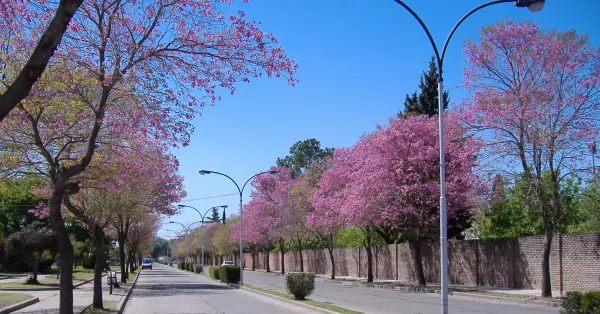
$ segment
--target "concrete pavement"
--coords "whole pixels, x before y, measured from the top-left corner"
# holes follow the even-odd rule
[[[59,300],[59,290],[43,291],[5,291],[0,292],[10,292],[30,294],[39,298],[40,302],[34,304],[13,313],[34,314],[49,314],[58,313],[60,301]],[[91,304],[93,300],[93,281],[73,289],[73,297],[74,301],[73,308],[74,313],[80,313],[87,306]],[[119,302],[125,293],[125,289],[114,289],[112,295],[109,295],[109,288],[106,280],[106,276],[102,277],[103,283],[103,300]],[[130,280],[131,283],[134,276]]]
[[[331,303],[346,308],[370,314],[437,314],[440,310],[440,295],[424,293],[406,293],[385,289],[374,288],[346,285],[340,283],[317,280],[315,292],[309,298],[317,301]],[[559,308],[535,306],[491,300],[479,299],[461,296],[449,296],[449,312],[453,314],[473,314],[477,313],[486,314],[559,314]],[[286,292],[284,278],[283,276],[252,271],[244,271],[244,283],[281,292]]]
[[[154,263],[153,270],[143,270],[124,310],[124,314],[160,314],[167,314],[200,313],[204,314],[221,313],[253,313],[269,314],[274,313],[306,313],[308,309],[240,289],[233,289],[205,278],[177,270],[172,267]]]

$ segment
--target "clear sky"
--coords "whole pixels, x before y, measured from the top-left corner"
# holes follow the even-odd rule
[[[324,147],[344,147],[353,145],[361,134],[369,132],[402,109],[405,95],[416,90],[420,75],[424,71],[433,52],[425,34],[415,19],[403,8],[392,0],[251,0],[246,4],[240,2],[226,10],[245,10],[249,19],[261,21],[263,30],[273,33],[290,56],[296,59],[300,67],[296,75],[300,82],[296,87],[287,86],[284,79],[262,79],[239,85],[234,95],[224,95],[223,100],[214,106],[205,108],[202,115],[193,121],[196,130],[190,146],[173,151],[181,163],[180,172],[184,176],[187,198],[181,203],[195,207],[203,213],[212,206],[229,205],[228,214],[238,212],[238,196],[207,198],[237,192],[234,184],[224,177],[216,175],[199,176],[198,169],[206,169],[226,173],[242,185],[249,177],[274,165],[277,157],[288,155],[290,146],[301,139],[317,138]],[[452,103],[459,103],[464,93],[460,86],[464,66],[463,43],[466,38],[476,39],[481,27],[506,18],[535,20],[543,29],[556,28],[560,30],[575,29],[580,33],[589,34],[593,46],[600,46],[600,0],[547,0],[544,9],[536,14],[510,4],[498,4],[479,11],[465,21],[454,36],[449,46],[444,63],[445,87],[449,91]],[[454,24],[467,12],[487,0],[405,0],[424,20],[440,47]],[[191,223],[201,219],[193,209],[185,208],[182,213],[169,219],[183,223]],[[180,230],[181,226],[164,224],[159,236],[173,236],[167,229]],[[250,189],[244,191],[244,202],[248,202]]]

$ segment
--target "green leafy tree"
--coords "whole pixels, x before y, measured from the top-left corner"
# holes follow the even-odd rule
[[[405,107],[404,112],[399,112],[398,117],[413,115],[420,115],[424,114],[429,116],[438,115],[438,73],[438,67],[433,56],[430,61],[428,70],[423,72],[419,85],[420,93],[415,92],[411,95],[406,94],[404,105]],[[444,109],[446,109],[449,103],[449,96],[447,91],[444,91]]]
[[[37,219],[32,215],[28,214],[28,211],[35,208],[40,201],[44,201],[34,195],[32,187],[36,184],[33,180],[26,178],[16,178],[14,179],[6,178],[0,180],[0,227],[3,235],[7,236],[21,229],[22,227],[31,223]]]
[[[287,167],[291,169],[293,178],[303,173],[304,170],[313,162],[324,159],[326,157],[331,157],[334,149],[332,148],[321,148],[320,142],[314,138],[313,138],[302,141],[299,141],[292,145],[289,152],[289,155],[282,158],[277,158],[276,164],[280,167]]]
[[[579,210],[576,214],[579,218],[580,224],[571,227],[570,231],[575,232],[600,232],[600,177],[595,177],[590,184],[586,187],[582,193],[580,203]]]
[[[33,284],[39,284],[37,277],[40,258],[45,250],[53,249],[56,247],[56,243],[54,233],[51,228],[42,222],[37,221],[10,235],[7,240],[6,250],[9,254],[18,253],[26,253],[32,270],[32,276],[28,279],[28,283]]]
[[[544,234],[544,225],[541,217],[538,213],[539,209],[539,201],[532,186],[523,174],[511,186],[505,178],[498,176],[494,179],[491,198],[488,203],[475,218],[475,224],[476,234],[482,238],[495,238],[518,237]],[[580,191],[580,181],[573,177],[569,177],[561,183],[560,189],[562,206],[564,212],[560,220],[556,222],[555,232],[562,234],[583,231],[581,225],[590,218],[581,212],[580,207],[581,196]],[[548,203],[552,199],[550,172],[543,174],[543,183],[547,187],[545,199]]]

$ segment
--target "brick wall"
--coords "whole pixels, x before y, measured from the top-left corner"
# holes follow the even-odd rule
[[[449,241],[449,280],[451,284],[472,285],[526,289],[541,289],[541,266],[543,246],[543,236],[531,237],[458,241]],[[600,290],[600,232],[582,234],[555,236],[552,245],[550,265],[553,290],[560,290],[561,284],[563,291],[578,290],[583,291]],[[386,279],[416,282],[412,251],[407,244],[399,244],[373,247],[373,271],[376,279]],[[367,269],[365,248],[334,248],[334,257],[337,276],[366,277]],[[303,250],[304,270],[321,274],[331,274],[331,263],[328,251],[325,249]],[[424,270],[428,282],[439,282],[439,264],[440,256],[438,243],[429,243],[425,241],[421,245]],[[290,251],[285,254],[285,271],[300,271],[300,253],[295,251]],[[269,259],[271,271],[280,271],[281,252],[270,252]],[[266,269],[266,253],[257,253],[255,264],[257,269]],[[246,252],[245,257],[246,267],[252,267],[252,256]]]

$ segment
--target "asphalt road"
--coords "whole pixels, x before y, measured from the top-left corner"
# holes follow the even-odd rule
[[[306,308],[297,306],[244,290],[234,289],[199,276],[182,272],[172,267],[154,263],[152,271],[147,269],[142,271],[124,311],[124,314],[180,314],[187,313],[202,314],[225,313],[229,314],[244,313],[307,313]]]
[[[440,298],[439,294],[415,293],[405,293],[391,290],[376,288],[359,287],[321,280],[317,280],[315,291],[309,298],[318,301],[332,303],[339,306],[369,314],[440,314]],[[458,314],[559,314],[558,308],[519,304],[483,299],[478,299],[461,296],[449,296],[449,313]],[[244,283],[285,293],[284,276],[272,274],[266,274],[262,272],[244,271]]]

